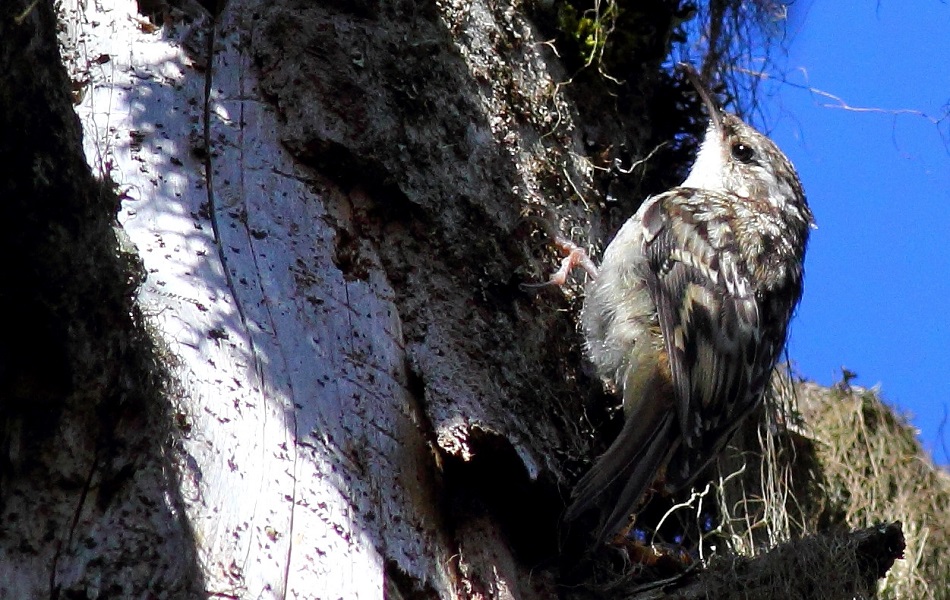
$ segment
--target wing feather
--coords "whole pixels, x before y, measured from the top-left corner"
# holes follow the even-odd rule
[[[656,204],[657,214],[651,215],[651,234],[645,241],[644,253],[649,263],[647,286],[658,310],[658,320],[670,360],[671,375],[683,445],[680,454],[690,458],[675,471],[668,474],[672,482],[684,485],[696,475],[755,404],[762,391],[761,371],[770,372],[774,357],[762,347],[760,308],[749,274],[742,264],[736,239],[726,226],[713,223],[698,212],[716,204],[716,193],[679,187]],[[720,228],[711,236],[709,227],[716,225]]]

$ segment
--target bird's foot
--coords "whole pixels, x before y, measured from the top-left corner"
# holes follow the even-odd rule
[[[652,568],[665,575],[672,575],[683,572],[691,567],[695,561],[688,551],[682,546],[673,544],[661,543],[647,544],[626,536],[623,540],[615,539],[613,545],[622,549],[626,554],[631,564]]]
[[[592,279],[596,279],[598,270],[585,249],[578,246],[568,239],[559,234],[553,236],[553,242],[558,248],[565,255],[557,272],[551,275],[548,284],[559,286],[563,286],[567,281],[568,277],[575,267],[582,267]]]
[[[585,250],[563,235],[548,219],[537,216],[528,216],[527,219],[533,222],[545,232],[564,257],[561,261],[560,267],[545,283],[529,284],[522,283],[521,287],[528,289],[535,289],[552,286],[561,287],[565,285],[571,272],[578,266],[584,269],[590,278],[595,279],[598,273],[598,269]]]

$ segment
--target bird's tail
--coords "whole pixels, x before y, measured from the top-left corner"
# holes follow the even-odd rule
[[[653,482],[661,466],[666,463],[677,444],[674,433],[675,413],[668,399],[669,390],[661,389],[657,376],[649,384],[633,392],[641,395],[626,406],[633,406],[627,413],[622,430],[604,454],[599,457],[591,469],[575,486],[572,496],[572,502],[565,515],[566,520],[573,521],[594,507],[600,510],[601,528],[596,543],[601,544],[618,531],[638,505],[644,493]]]

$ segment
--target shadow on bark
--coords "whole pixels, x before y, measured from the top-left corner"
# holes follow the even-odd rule
[[[11,0],[0,7],[0,161],[5,166],[0,182],[6,225],[0,244],[5,282],[0,295],[8,320],[0,344],[0,510],[5,527],[0,543],[0,597],[93,597],[198,596],[203,588],[192,531],[185,517],[176,476],[170,461],[172,441],[177,427],[165,357],[155,345],[133,300],[144,274],[136,256],[121,247],[113,228],[119,201],[111,184],[93,178],[83,157],[79,123],[72,106],[68,79],[56,43],[57,23],[51,3]]]

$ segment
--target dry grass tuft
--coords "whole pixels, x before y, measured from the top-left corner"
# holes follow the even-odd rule
[[[881,598],[950,599],[950,570],[947,566],[947,555],[950,550],[950,477],[947,472],[935,467],[931,459],[923,450],[908,420],[883,403],[876,391],[854,388],[829,389],[803,382],[799,387],[802,412],[816,442],[816,454],[824,476],[820,496],[824,506],[818,505],[814,517],[832,524],[838,521],[849,527],[861,527],[882,521],[902,521],[907,545],[904,560],[898,561],[883,580],[880,592]]]
[[[879,584],[878,598],[950,600],[950,570],[945,565],[950,546],[950,474],[936,467],[922,448],[909,421],[882,402],[876,391],[850,387],[844,384],[829,388],[794,380],[786,373],[776,376],[772,400],[758,426],[750,420],[720,464],[719,506],[721,522],[709,535],[740,556],[752,557],[780,543],[820,533],[854,530],[885,522],[902,522],[906,545],[904,559],[896,562]],[[803,566],[791,562],[789,576],[831,582],[848,569],[841,559],[830,559],[823,569],[819,559],[808,573],[794,573]]]

